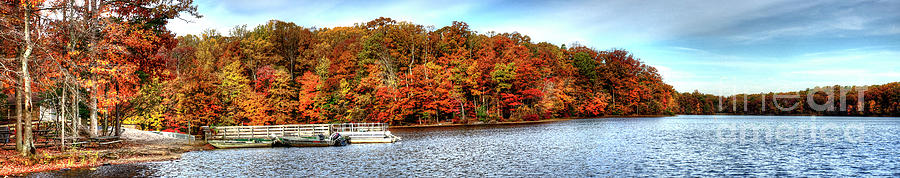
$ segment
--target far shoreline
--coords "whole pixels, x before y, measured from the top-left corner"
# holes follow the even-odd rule
[[[720,113],[716,113],[712,114],[688,114],[666,115],[612,115],[592,117],[569,117],[548,119],[533,121],[515,121],[493,122],[460,123],[450,123],[424,124],[404,125],[390,126],[390,128],[406,129],[411,128],[423,128],[446,127],[456,127],[479,126],[508,125],[537,124],[542,123],[546,123],[584,119],[593,119],[616,118],[650,118],[671,117],[675,117],[683,115],[697,115],[720,116],[795,116],[818,117],[856,117],[879,118],[895,118],[898,116],[891,116],[887,115],[883,116],[864,116],[842,115],[826,115],[804,114],[773,115],[764,115],[742,114]]]
[[[427,124],[403,125],[394,126],[390,126],[390,128],[398,128],[402,129],[411,128],[421,128],[444,127],[455,127],[478,126],[507,125],[533,124],[565,121],[583,119],[591,119],[614,118],[646,118],[669,117],[678,116],[676,115],[607,115],[609,116],[586,117],[569,117],[559,118],[547,119],[532,121],[515,121],[493,122],[459,123],[449,123]]]

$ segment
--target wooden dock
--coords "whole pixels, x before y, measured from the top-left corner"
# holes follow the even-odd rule
[[[248,139],[257,138],[272,138],[288,136],[307,135],[319,135],[317,134],[330,135],[332,132],[332,124],[296,124],[294,125],[283,125],[261,126],[227,126],[207,127],[203,127],[205,139],[210,140]]]
[[[204,135],[206,140],[224,140],[247,139],[273,139],[288,136],[309,136],[322,135],[329,136],[336,133],[353,138],[358,138],[357,143],[388,143],[396,141],[400,139],[392,135],[388,130],[388,124],[382,123],[345,123],[341,124],[303,124],[281,125],[259,126],[225,126],[203,127]],[[355,142],[352,138],[350,142]]]

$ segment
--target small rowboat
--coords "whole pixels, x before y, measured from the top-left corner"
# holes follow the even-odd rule
[[[401,138],[392,134],[388,129],[389,125],[385,123],[344,123],[342,124],[334,124],[333,127],[339,134],[350,137],[353,144],[362,143],[392,143],[397,142],[401,140]]]
[[[290,136],[280,137],[276,138],[276,145],[282,146],[299,147],[315,147],[338,146],[344,146],[350,144],[350,138],[339,134],[333,134],[332,136],[327,138],[323,135],[311,136]]]
[[[394,135],[389,131],[379,131],[375,132],[347,132],[341,133],[351,138],[351,143],[393,143],[401,140],[401,138]]]
[[[273,146],[275,141],[271,139],[266,139],[253,138],[249,139],[243,139],[221,140],[208,140],[207,142],[213,146],[220,149],[235,148],[254,148],[269,147]]]

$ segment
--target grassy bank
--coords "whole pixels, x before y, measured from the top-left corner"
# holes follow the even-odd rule
[[[17,176],[21,176],[28,173],[49,171],[65,169],[87,168],[115,164],[126,164],[144,162],[161,161],[179,159],[182,153],[201,150],[212,149],[204,143],[198,142],[176,141],[160,142],[126,141],[121,144],[104,148],[85,148],[61,150],[58,148],[41,148],[36,150],[36,154],[31,157],[22,157],[14,150],[0,150],[0,175]]]

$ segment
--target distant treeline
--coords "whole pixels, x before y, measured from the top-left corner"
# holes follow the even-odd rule
[[[686,114],[711,114],[718,113],[760,115],[823,115],[874,116],[900,116],[900,82],[893,82],[881,85],[863,86],[845,86],[819,87],[793,92],[746,94],[740,94],[728,96],[717,96],[709,94],[703,94],[696,91],[692,93],[679,93],[676,98],[678,105],[677,113]],[[863,100],[859,100],[861,92]],[[813,103],[808,102],[812,98]],[[778,105],[776,105],[776,95]]]

